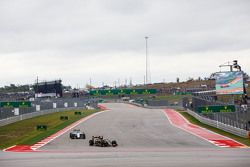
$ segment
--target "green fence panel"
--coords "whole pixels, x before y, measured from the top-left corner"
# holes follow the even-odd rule
[[[11,101],[7,102],[0,102],[0,107],[7,108],[14,108],[27,107],[31,107],[31,102],[27,101],[22,101],[18,102],[14,101]]]
[[[175,92],[175,95],[192,95],[192,92]]]
[[[156,94],[157,92],[157,90],[155,89],[112,89],[108,90],[92,90],[90,91],[90,95],[94,96],[107,95],[129,95],[146,94]]]
[[[198,107],[197,111],[200,113],[207,114],[207,113],[222,112],[235,112],[235,106],[233,105],[226,105],[224,106],[208,106]]]

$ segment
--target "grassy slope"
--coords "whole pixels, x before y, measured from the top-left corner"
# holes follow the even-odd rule
[[[21,121],[15,123],[0,127],[0,149],[2,149],[13,145],[20,144],[31,145],[47,137],[52,134],[69,125],[74,122],[95,112],[97,112],[97,110],[77,110],[78,111],[82,111],[82,115],[75,115],[74,113],[76,110],[71,110],[73,111],[68,111],[58,112],[41,116]],[[44,124],[48,126],[48,127],[47,131],[40,131],[36,130],[36,126],[39,124]],[[70,120],[64,121],[60,120],[60,116],[68,116]]]
[[[222,135],[225,136],[226,136],[235,140],[248,146],[250,146],[250,139],[246,139],[232,134],[219,129],[208,125],[202,123],[192,116],[190,115],[186,112],[180,112],[180,114],[181,114],[190,122],[197,125],[201,127],[203,127],[207,129]]]

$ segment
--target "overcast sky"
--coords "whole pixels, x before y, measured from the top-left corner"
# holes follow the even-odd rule
[[[198,76],[207,77],[212,73],[219,70],[219,65],[236,59],[248,75],[250,70],[250,0],[244,0],[125,0],[0,0],[0,86],[13,84],[30,84],[34,82],[37,76],[42,80],[50,80],[61,78],[65,85],[84,87],[91,77],[92,85],[99,86],[103,83],[113,86],[115,81],[123,84],[131,78],[134,84],[143,84],[145,74],[145,36],[148,36],[148,53],[150,65],[151,82],[168,82],[175,81],[178,76],[182,82],[190,77],[198,78]]]

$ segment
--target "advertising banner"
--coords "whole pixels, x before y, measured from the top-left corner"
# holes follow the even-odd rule
[[[150,94],[156,94],[157,92],[157,90],[155,89],[115,89],[105,90],[102,89],[98,90],[92,90],[90,91],[90,95],[98,96],[99,95],[130,95],[145,94],[143,95]]]
[[[235,112],[235,106],[233,105],[227,105],[225,106],[208,106],[198,107],[198,110],[196,110],[200,113],[205,114],[219,112]]]
[[[31,107],[31,102],[27,101],[23,101],[17,102],[12,101],[10,102],[0,102],[0,107],[9,108],[22,108],[23,106],[23,108],[27,107]]]
[[[216,74],[216,94],[243,94],[243,75],[241,71],[233,71],[231,72],[221,72]]]

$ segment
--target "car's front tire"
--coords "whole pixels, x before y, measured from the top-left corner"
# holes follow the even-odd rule
[[[111,143],[113,147],[116,147],[118,145],[116,141],[114,139]]]

